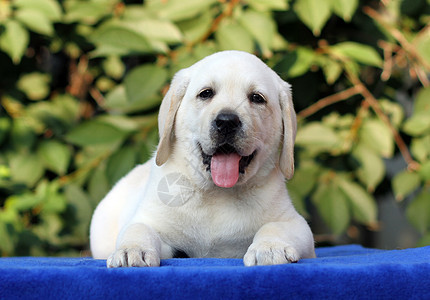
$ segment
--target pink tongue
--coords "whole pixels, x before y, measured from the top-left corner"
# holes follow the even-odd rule
[[[211,174],[213,181],[217,186],[222,187],[228,188],[232,187],[237,183],[239,176],[239,162],[241,158],[237,153],[233,153],[229,154],[214,154],[211,160]]]

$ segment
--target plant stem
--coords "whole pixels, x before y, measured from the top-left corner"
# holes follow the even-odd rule
[[[355,86],[352,87],[332,95],[328,96],[317,101],[317,102],[298,113],[299,118],[305,118],[328,106],[338,102],[346,100],[353,96],[357,94],[360,94],[361,92],[359,88]]]

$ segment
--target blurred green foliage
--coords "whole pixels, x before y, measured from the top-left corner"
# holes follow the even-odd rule
[[[0,0],[0,254],[4,256],[19,255],[77,255],[87,248],[89,223],[93,209],[114,183],[135,165],[148,159],[157,144],[157,110],[171,78],[175,72],[216,51],[228,49],[244,50],[258,55],[293,85],[295,104],[299,119],[296,152],[297,172],[288,186],[298,210],[312,221],[321,218],[327,226],[324,230],[337,237],[354,225],[378,228],[377,195],[392,192],[399,201],[412,225],[422,234],[421,245],[430,244],[430,17],[430,0],[396,0],[374,1],[342,0],[155,0],[137,1],[99,0],[78,1],[72,0]],[[403,157],[403,169],[389,172],[387,167],[395,157]]]

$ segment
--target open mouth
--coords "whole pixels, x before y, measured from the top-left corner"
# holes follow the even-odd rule
[[[246,169],[249,165],[256,154],[255,150],[251,155],[247,156],[240,156],[237,151],[233,146],[229,144],[225,144],[216,149],[213,155],[206,154],[203,150],[200,144],[199,145],[202,154],[203,162],[207,166],[207,170],[211,172],[212,179],[217,186],[224,187],[233,187],[237,182],[240,174],[244,174]]]

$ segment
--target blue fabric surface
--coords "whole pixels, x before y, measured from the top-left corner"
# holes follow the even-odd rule
[[[146,299],[170,299],[174,298],[187,299],[282,299],[291,298],[296,299],[323,298],[356,299],[430,299],[430,247],[426,247],[402,250],[384,250],[368,249],[355,245],[324,248],[317,248],[317,259],[304,259],[295,264],[270,266],[244,267],[241,259],[175,259],[163,260],[160,268],[134,268],[106,269],[104,260],[96,260],[89,258],[0,258],[0,299]]]

